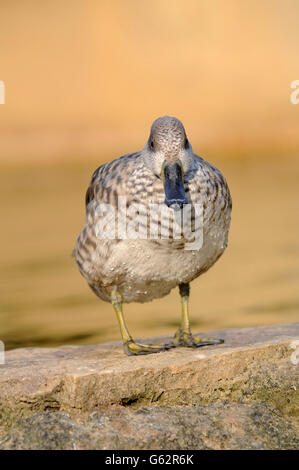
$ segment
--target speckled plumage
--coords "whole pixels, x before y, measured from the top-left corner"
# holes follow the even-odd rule
[[[86,224],[76,241],[75,258],[81,273],[95,293],[103,300],[110,301],[111,292],[115,288],[121,295],[123,302],[144,302],[164,296],[181,283],[188,283],[209,269],[221,255],[226,247],[230,222],[231,204],[230,194],[226,181],[218,169],[193,153],[191,145],[187,141],[185,131],[180,121],[175,118],[164,117],[156,120],[152,127],[149,140],[142,151],[126,155],[101,166],[94,172],[86,194]],[[118,195],[126,197],[128,206],[133,203],[140,203],[146,207],[151,203],[164,205],[165,196],[163,182],[160,175],[162,160],[173,161],[180,160],[184,168],[184,186],[186,197],[191,204],[203,204],[203,244],[200,250],[184,250],[186,239],[176,240],[171,237],[167,240],[147,240],[97,239],[95,228],[99,220],[97,209],[99,203],[107,203],[117,208]],[[171,215],[173,209],[167,208]]]

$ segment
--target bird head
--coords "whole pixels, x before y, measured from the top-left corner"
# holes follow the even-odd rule
[[[162,179],[165,192],[165,204],[170,207],[177,207],[181,208],[189,202],[185,196],[184,185],[184,178],[187,172],[191,169],[193,153],[192,148],[187,138],[184,127],[180,120],[174,117],[165,116],[157,119],[152,124],[149,138],[142,152],[147,166],[156,176]]]

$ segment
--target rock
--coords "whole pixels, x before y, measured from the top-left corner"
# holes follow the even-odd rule
[[[180,348],[157,354],[139,357],[128,357],[124,355],[121,344],[113,343],[88,346],[65,346],[57,348],[27,348],[6,352],[6,363],[0,367],[0,448],[47,449],[220,449],[255,449],[294,448],[298,443],[298,368],[294,360],[294,341],[299,338],[299,323],[287,325],[227,330],[208,333],[204,335],[223,337],[226,344],[198,349]],[[160,343],[167,338],[159,338]]]
[[[112,407],[108,409],[94,412],[81,422],[64,413],[56,412],[42,412],[20,420],[14,428],[7,433],[0,443],[0,449],[59,450],[87,450],[98,449],[121,450],[156,449],[154,450],[173,449],[296,449],[299,444],[298,433],[290,420],[278,415],[266,405],[258,404],[238,404],[218,403],[213,405],[166,407],[155,406],[145,407],[134,410],[123,407]]]

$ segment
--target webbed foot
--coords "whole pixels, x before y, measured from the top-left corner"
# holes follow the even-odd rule
[[[158,345],[154,344],[144,344],[138,343],[131,339],[125,343],[124,344],[124,350],[127,355],[142,355],[151,354],[168,350],[171,348],[175,347],[175,345],[171,343],[169,344]]]
[[[223,339],[207,337],[209,338],[202,338],[195,336],[189,331],[184,331],[180,328],[179,328],[174,337],[174,345],[176,346],[180,346],[191,347],[196,348],[208,345],[215,345],[224,343]]]

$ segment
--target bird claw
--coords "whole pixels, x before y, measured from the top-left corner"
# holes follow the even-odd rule
[[[175,347],[172,343],[168,344],[159,345],[153,344],[146,344],[136,343],[134,340],[130,340],[125,343],[124,344],[124,350],[127,355],[144,355],[151,354],[168,350],[171,348]]]
[[[180,346],[191,347],[196,348],[209,345],[215,345],[224,343],[224,339],[214,338],[203,338],[195,336],[189,331],[183,331],[179,329],[174,336],[175,340],[173,344],[176,346]]]

